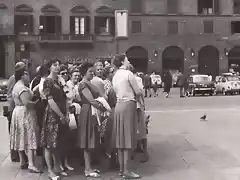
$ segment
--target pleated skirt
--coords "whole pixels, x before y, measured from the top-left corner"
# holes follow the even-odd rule
[[[114,114],[113,125],[113,129],[112,142],[113,148],[122,149],[135,149],[137,144],[137,138],[136,134],[137,130],[137,113],[136,109],[137,107],[136,102],[132,101],[127,101],[125,102],[118,102],[116,105]]]

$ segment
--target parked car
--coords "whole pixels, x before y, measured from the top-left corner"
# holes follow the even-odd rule
[[[201,95],[209,94],[211,97],[214,93],[215,89],[214,82],[211,81],[209,76],[207,75],[197,74],[199,75],[190,75],[188,79],[187,80],[189,85],[188,86],[188,93],[189,91],[190,95],[195,96],[197,94],[203,94]]]
[[[238,76],[229,74],[230,75],[217,76],[215,81],[215,85],[216,89],[215,90],[216,94],[217,94],[221,93],[225,95],[238,93],[239,95],[240,91],[240,78]]]
[[[159,89],[160,88],[162,87],[162,80],[160,75],[152,75],[154,74],[151,75],[152,85],[154,85],[156,83]]]
[[[0,79],[0,100],[6,100],[7,96],[7,84],[8,80],[6,79]]]

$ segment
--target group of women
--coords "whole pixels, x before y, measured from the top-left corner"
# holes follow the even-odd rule
[[[118,157],[119,176],[128,179],[137,179],[141,177],[138,174],[131,172],[128,167],[129,159],[138,145],[144,149],[144,161],[148,160],[146,137],[146,117],[144,111],[143,91],[141,83],[131,71],[132,69],[130,63],[125,55],[116,55],[112,65],[109,64],[103,68],[103,64],[99,63],[93,64],[86,61],[78,67],[74,66],[68,67],[64,65],[57,59],[52,59],[42,65],[38,69],[38,76],[35,77],[29,87],[28,75],[24,65],[19,66],[15,71],[14,75],[16,82],[12,90],[12,98],[15,105],[12,115],[10,130],[10,148],[19,152],[21,169],[27,169],[33,173],[41,173],[35,162],[36,150],[41,149],[48,171],[49,178],[53,180],[57,180],[62,176],[68,176],[68,172],[75,169],[69,165],[69,158],[72,153],[75,146],[83,150],[83,154],[85,165],[85,170],[84,172],[86,177],[100,177],[100,170],[92,168],[91,152],[100,147],[104,147],[104,153],[110,158]],[[104,90],[104,95],[96,84],[92,82],[93,78],[98,76],[97,83],[103,84]],[[99,69],[103,69],[103,73],[96,73]],[[100,100],[101,98],[106,100],[107,104]],[[27,160],[23,156],[27,152]],[[76,128],[73,124],[74,119],[76,122]],[[74,114],[74,118],[69,118],[73,116],[69,116]]]

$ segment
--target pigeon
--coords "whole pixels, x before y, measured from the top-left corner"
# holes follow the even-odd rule
[[[206,121],[206,115],[205,114],[199,119],[202,121]]]

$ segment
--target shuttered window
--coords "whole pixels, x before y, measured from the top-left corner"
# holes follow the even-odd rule
[[[62,27],[61,16],[46,16],[42,15],[44,16],[40,16],[40,24],[39,29],[40,33],[51,34],[60,34],[62,31]]]
[[[28,35],[33,33],[33,15],[16,15],[15,18],[15,25],[14,23],[15,29],[15,33],[18,34],[24,35]]]
[[[96,16],[95,19],[95,23],[94,21],[95,27],[95,34],[100,35],[110,35],[114,36],[115,34],[115,18],[113,17],[108,17]]]
[[[211,20],[207,20],[203,22],[204,28],[204,33],[213,33],[214,31],[214,22]]]
[[[70,33],[74,35],[85,35],[90,33],[90,17],[88,16],[71,16],[70,19]]]

